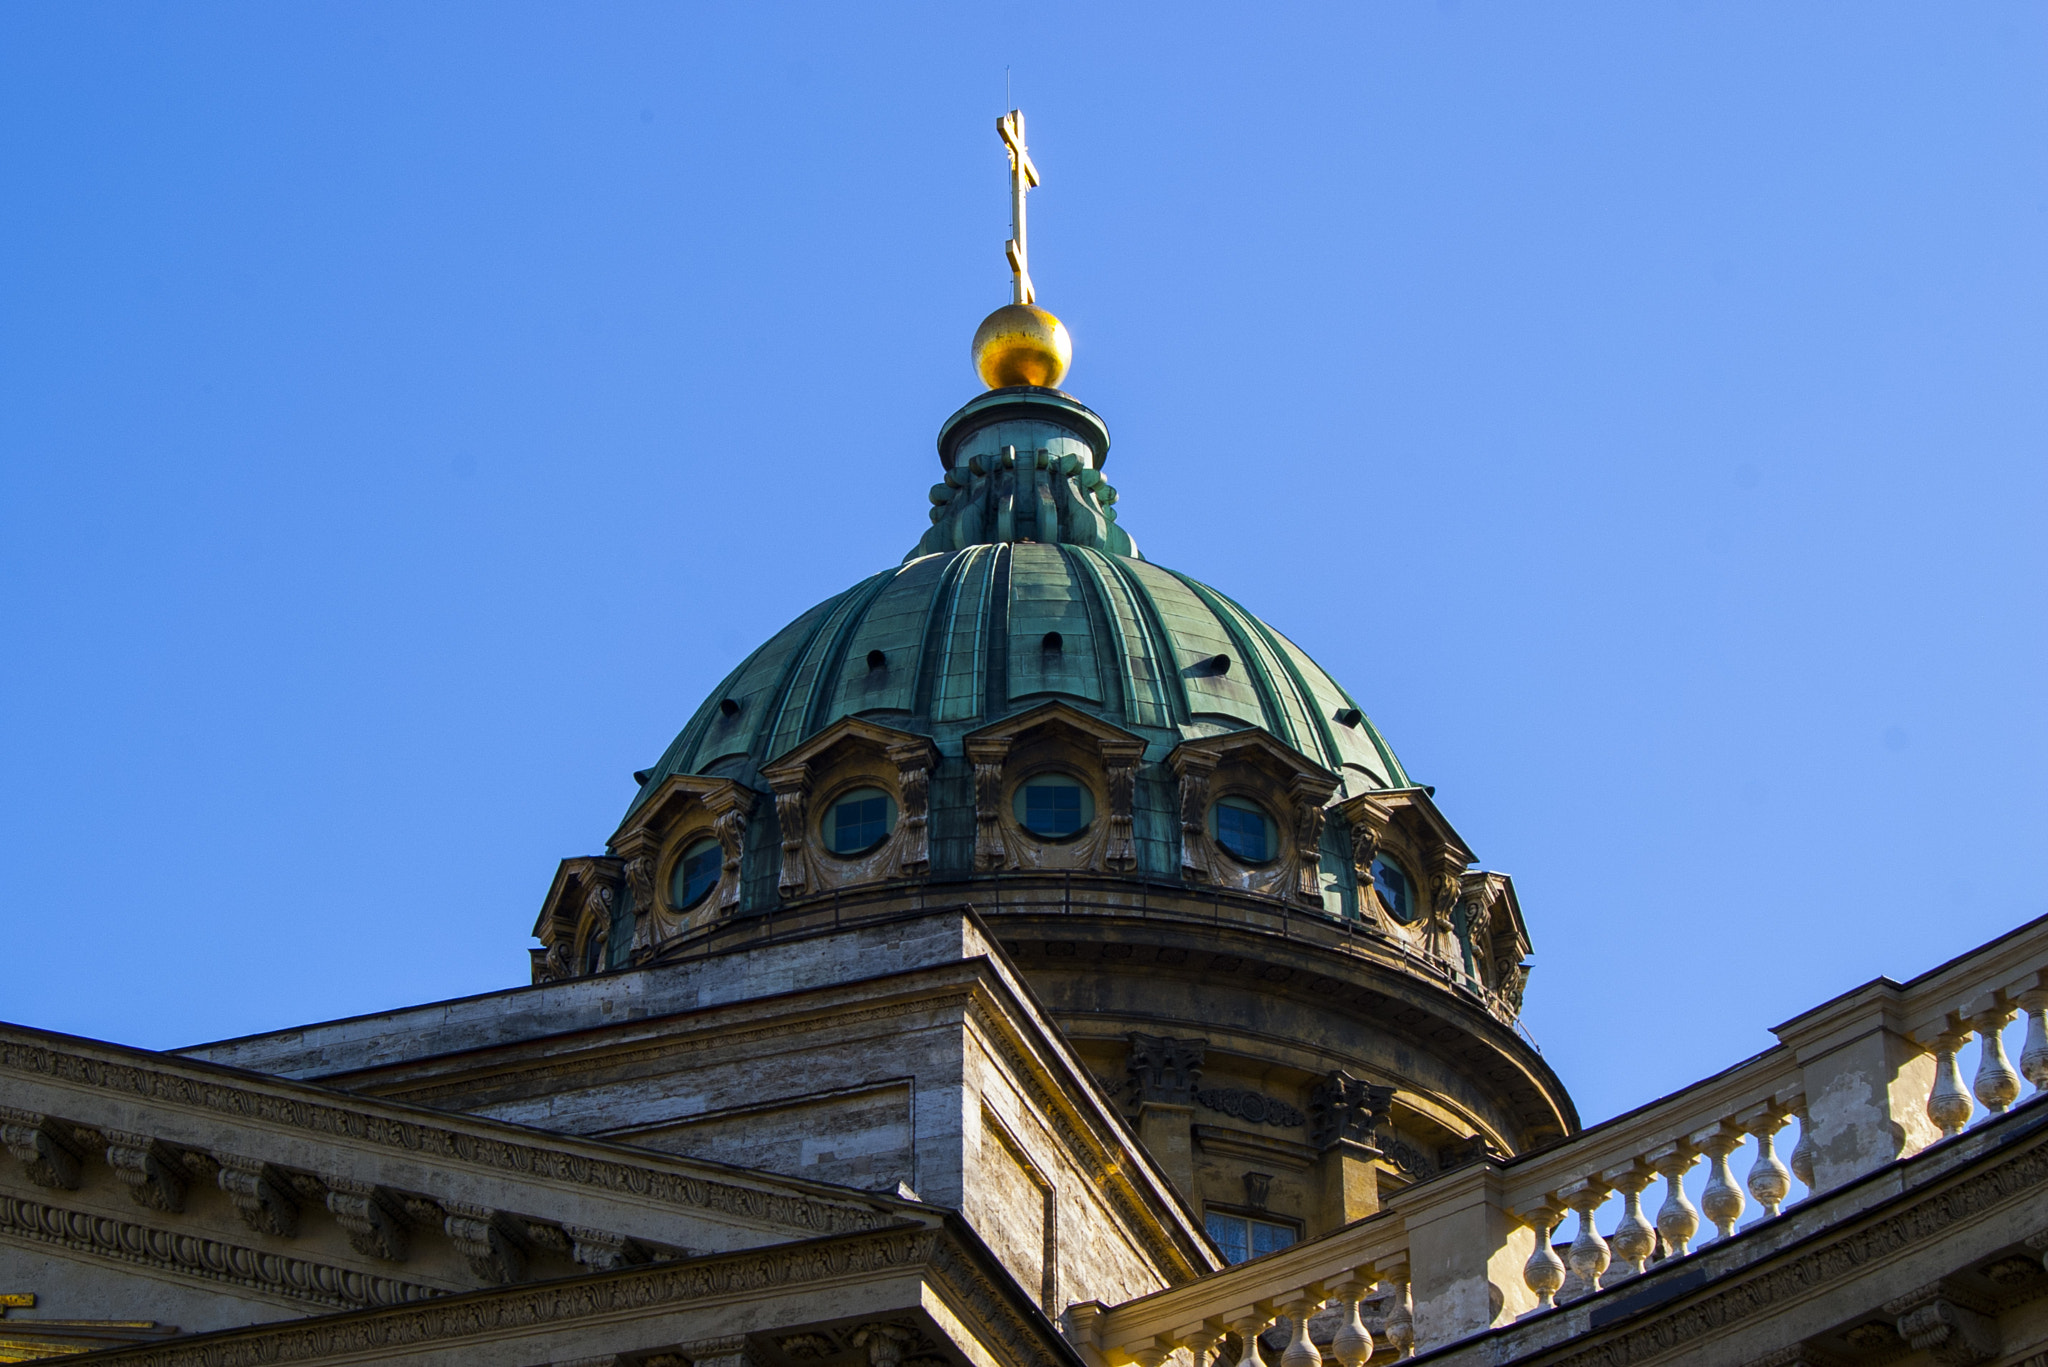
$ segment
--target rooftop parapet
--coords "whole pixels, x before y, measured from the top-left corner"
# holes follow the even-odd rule
[[[1839,1211],[1765,1238],[1761,1227],[1832,1200],[1853,1214],[1913,1184],[1861,1180],[1949,1141],[1959,1142],[1955,1163],[1975,1161],[1968,1137],[2013,1108],[2023,1074],[2037,1101],[2048,1088],[2048,916],[1902,984],[1882,977],[1775,1027],[1779,1043],[1721,1073],[1540,1150],[1504,1161],[1487,1156],[1396,1193],[1379,1213],[1331,1233],[1193,1282],[1113,1307],[1078,1305],[1068,1315],[1068,1335],[1092,1367],[1154,1367],[1183,1349],[1196,1367],[1261,1367],[1257,1356],[1230,1349],[1287,1320],[1282,1367],[1315,1367],[1326,1355],[1358,1367],[1373,1357],[1442,1349],[1473,1335],[1606,1295],[1650,1271],[1701,1285],[1756,1261],[1731,1250],[1755,1231],[1760,1258],[1848,1217]],[[1614,1320],[1596,1307],[1548,1331],[1545,1345]],[[2022,1015],[2026,1025],[2015,1071],[2002,1035]],[[1778,1135],[1796,1119],[1798,1135],[1787,1160],[1778,1157]],[[1569,1214],[1577,1229],[1565,1250],[1552,1242]],[[1661,1185],[1662,1203],[1651,1217],[1642,1198]],[[1976,1055],[1967,1090],[1959,1053]]]

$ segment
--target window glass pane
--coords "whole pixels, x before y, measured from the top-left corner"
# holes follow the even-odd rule
[[[1251,1255],[1257,1257],[1290,1246],[1295,1240],[1295,1233],[1291,1227],[1260,1221],[1250,1221],[1251,1241]]]
[[[844,855],[859,854],[879,844],[887,837],[893,824],[894,804],[887,795],[876,789],[861,789],[847,795],[834,804],[825,822],[827,842],[832,852]]]
[[[678,862],[672,876],[671,903],[678,910],[691,908],[704,899],[717,884],[721,876],[723,863],[721,847],[715,842],[707,840],[694,844]]]
[[[1414,886],[1406,871],[1389,856],[1382,855],[1375,858],[1371,867],[1374,889],[1390,916],[1403,925],[1412,922],[1416,914]]]
[[[1030,832],[1050,839],[1074,835],[1086,829],[1093,817],[1092,796],[1078,781],[1064,776],[1049,776],[1030,780],[1018,792],[1015,809],[1018,820]]]
[[[1206,1231],[1221,1252],[1226,1262],[1233,1264],[1245,1261],[1250,1255],[1247,1237],[1247,1221],[1242,1218],[1209,1212],[1205,1219]]]
[[[1215,807],[1216,839],[1225,850],[1240,860],[1249,863],[1263,863],[1272,857],[1268,833],[1269,823],[1263,812],[1248,803],[1226,799]]]

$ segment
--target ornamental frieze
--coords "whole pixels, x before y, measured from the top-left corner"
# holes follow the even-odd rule
[[[1195,1093],[1195,1101],[1205,1108],[1254,1124],[1266,1124],[1285,1128],[1304,1126],[1308,1120],[1304,1113],[1283,1102],[1254,1091],[1239,1089],[1204,1089]]]

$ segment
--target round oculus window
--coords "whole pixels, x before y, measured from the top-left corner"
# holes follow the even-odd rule
[[[1242,864],[1263,864],[1274,858],[1277,844],[1277,833],[1273,820],[1262,807],[1246,799],[1227,797],[1215,802],[1211,813],[1212,834],[1218,845]]]
[[[826,846],[833,854],[845,857],[862,855],[880,846],[893,830],[896,814],[896,805],[893,799],[879,788],[857,788],[836,800],[826,812],[823,823],[823,835]]]
[[[1081,834],[1091,825],[1094,814],[1093,796],[1086,786],[1066,774],[1049,774],[1029,779],[1016,790],[1013,806],[1016,819],[1028,832],[1045,839],[1060,840]]]
[[[675,865],[671,877],[670,899],[672,907],[679,911],[693,908],[709,896],[720,880],[723,866],[722,849],[716,840],[704,839],[690,845]]]
[[[1375,857],[1370,869],[1374,893],[1389,916],[1402,925],[1413,923],[1416,915],[1416,899],[1414,883],[1403,866],[1389,855],[1381,854]]]

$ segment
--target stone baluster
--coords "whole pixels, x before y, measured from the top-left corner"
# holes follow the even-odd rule
[[[1812,1136],[1812,1123],[1809,1117],[1803,1096],[1792,1112],[1798,1118],[1800,1130],[1799,1137],[1789,1157],[1790,1170],[1811,1194],[1815,1186],[1814,1164],[1815,1146]]]
[[[1700,1227],[1700,1214],[1683,1189],[1685,1176],[1698,1162],[1698,1148],[1687,1141],[1679,1141],[1661,1147],[1649,1156],[1649,1163],[1666,1182],[1666,1197],[1657,1215],[1657,1228],[1664,1241],[1668,1256],[1681,1257],[1689,1254],[1691,1241]]]
[[[2048,1091],[2048,989],[2036,988],[2021,994],[2017,1001],[2027,1020],[2027,1029],[2019,1066],[2022,1073],[2034,1086],[2036,1096]]]
[[[1362,1321],[1360,1303],[1365,1284],[1360,1282],[1346,1285],[1341,1292],[1339,1300],[1343,1313],[1332,1342],[1332,1354],[1343,1367],[1366,1367],[1375,1350],[1371,1334]]]
[[[1611,1188],[1593,1177],[1571,1183],[1559,1192],[1560,1198],[1578,1214],[1578,1232],[1568,1252],[1568,1264],[1584,1284],[1581,1295],[1591,1295],[1600,1288],[1600,1279],[1611,1263],[1611,1249],[1597,1231],[1595,1220],[1596,1212],[1609,1196]]]
[[[1409,1291],[1409,1270],[1404,1266],[1399,1270],[1388,1274],[1382,1281],[1392,1291],[1384,1327],[1387,1342],[1394,1348],[1397,1358],[1405,1358],[1411,1355],[1414,1345],[1414,1327]]]
[[[1216,1367],[1219,1358],[1224,1336],[1220,1331],[1206,1327],[1186,1338],[1182,1346],[1188,1350],[1190,1357],[1190,1367]]]
[[[1740,1146],[1746,1137],[1741,1129],[1732,1124],[1725,1123],[1715,1129],[1701,1132],[1693,1136],[1693,1142],[1708,1156],[1710,1164],[1709,1180],[1703,1190],[1700,1204],[1706,1218],[1716,1226],[1718,1237],[1724,1239],[1732,1235],[1746,1205],[1741,1189],[1737,1186],[1728,1160],[1733,1151]]]
[[[1952,1137],[1961,1133],[1969,1121],[1974,1109],[1969,1095],[1964,1089],[1956,1055],[1968,1038],[1968,1031],[1952,1030],[1943,1033],[1932,1042],[1936,1058],[1935,1078],[1926,1108],[1927,1117],[1941,1130],[1944,1137]]]
[[[1994,1003],[1973,1014],[1968,1021],[1980,1041],[1979,1063],[1973,1082],[1973,1093],[1992,1115],[2003,1114],[2019,1096],[2021,1079],[2009,1061],[2002,1042],[2002,1030],[2014,1017],[2014,1009],[2002,1003]]]
[[[1271,1316],[1255,1312],[1250,1315],[1232,1322],[1229,1328],[1240,1337],[1241,1349],[1233,1367],[1266,1367],[1260,1352],[1259,1336],[1271,1321]]]
[[[1645,1216],[1641,1204],[1641,1194],[1657,1176],[1656,1170],[1640,1160],[1602,1175],[1608,1184],[1624,1196],[1624,1210],[1609,1241],[1614,1256],[1627,1270],[1608,1279],[1612,1281],[1624,1276],[1641,1275],[1656,1246],[1656,1230]]]
[[[1291,1323],[1291,1338],[1281,1356],[1280,1367],[1321,1367],[1323,1359],[1321,1354],[1309,1337],[1309,1319],[1323,1304],[1323,1298],[1304,1292],[1287,1301],[1283,1308]]]
[[[1790,1191],[1792,1173],[1774,1151],[1774,1136],[1787,1122],[1787,1113],[1773,1105],[1766,1105],[1746,1113],[1739,1122],[1744,1130],[1756,1139],[1757,1152],[1746,1179],[1747,1189],[1764,1209],[1767,1218],[1776,1217]]]
[[[1531,1208],[1523,1214],[1523,1219],[1536,1234],[1534,1248],[1523,1269],[1524,1282],[1537,1297],[1537,1305],[1526,1313],[1535,1314],[1552,1308],[1557,1304],[1556,1297],[1566,1278],[1566,1268],[1552,1244],[1554,1230],[1561,1220],[1561,1211],[1547,1203]]]
[[[1131,1347],[1128,1351],[1134,1363],[1139,1367],[1162,1367],[1171,1358],[1173,1347],[1162,1339],[1155,1339],[1147,1343]]]

